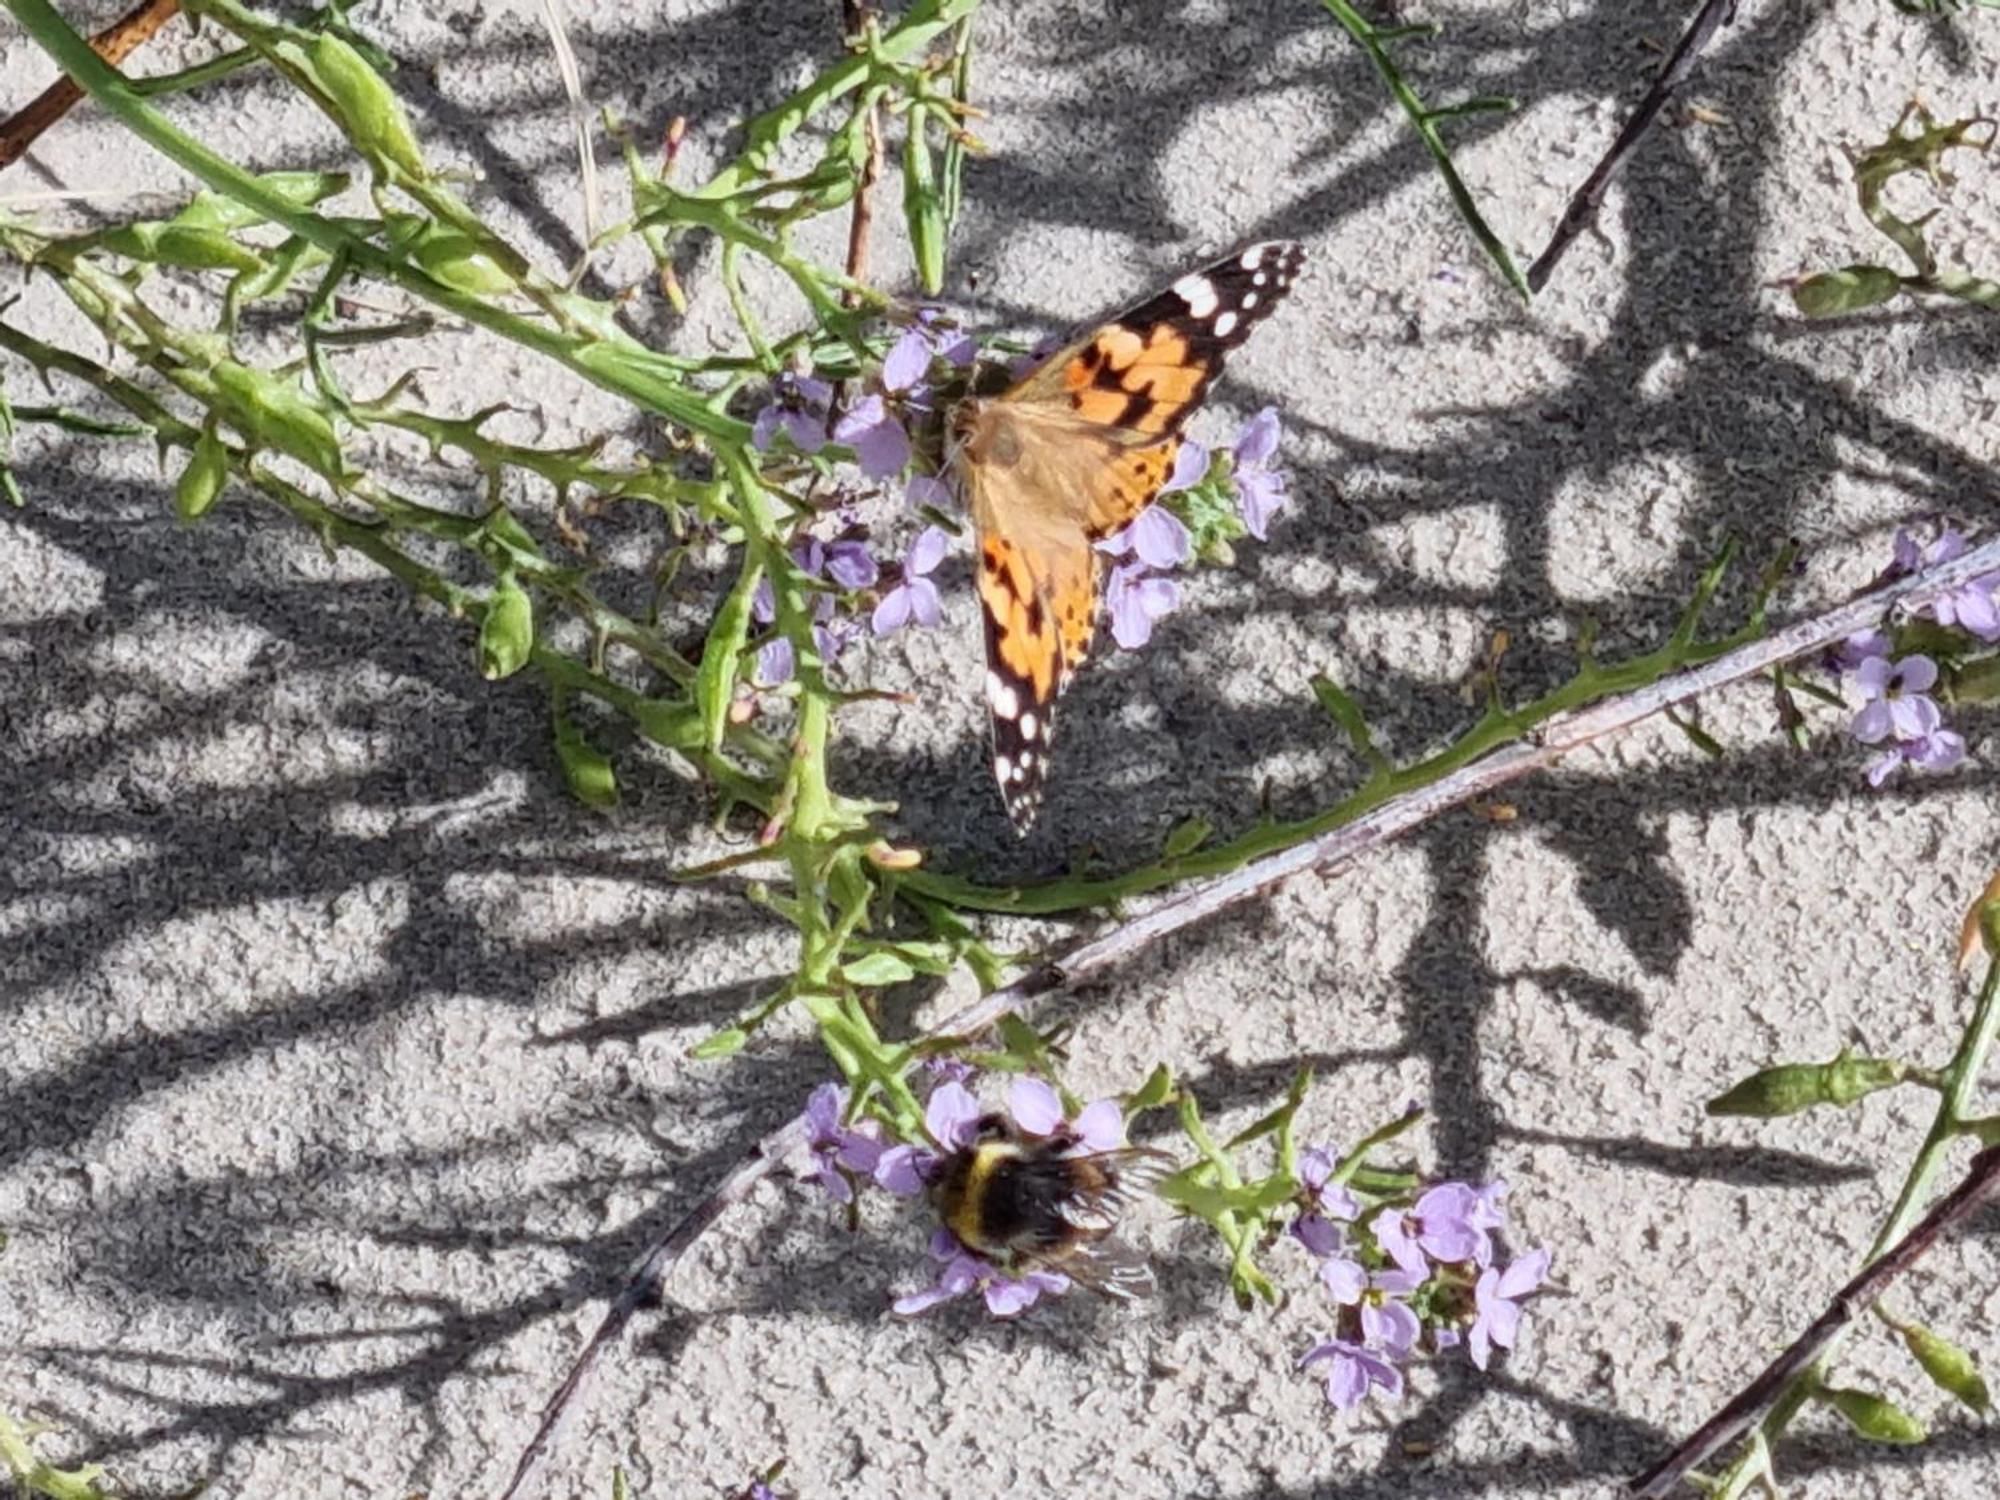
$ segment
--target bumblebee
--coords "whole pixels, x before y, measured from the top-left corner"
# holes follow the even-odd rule
[[[941,1220],[965,1247],[1015,1275],[1034,1270],[1059,1272],[1102,1295],[1128,1301],[1154,1291],[1153,1271],[1142,1255],[1113,1237],[1121,1214],[1178,1167],[1174,1159],[1163,1152],[1134,1146],[1095,1152],[1080,1149],[1081,1140],[1065,1128],[1043,1137],[1022,1132],[1005,1114],[983,1115],[971,1142],[946,1157],[930,1191]]]

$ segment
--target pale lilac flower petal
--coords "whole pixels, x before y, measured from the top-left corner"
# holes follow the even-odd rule
[[[1551,1253],[1546,1248],[1535,1250],[1516,1259],[1500,1276],[1497,1286],[1499,1296],[1517,1300],[1537,1290],[1545,1279],[1552,1259]]]
[[[908,503],[914,507],[928,507],[939,510],[950,508],[954,503],[954,495],[951,486],[940,478],[927,475],[917,475],[910,478],[905,484],[905,496]]]
[[[1368,1280],[1367,1272],[1358,1262],[1332,1255],[1321,1264],[1320,1276],[1329,1293],[1339,1305],[1350,1306],[1358,1303],[1366,1292]]]
[[[1341,1232],[1333,1223],[1317,1214],[1309,1213],[1298,1217],[1291,1226],[1291,1232],[1310,1253],[1317,1257],[1333,1256],[1342,1248],[1344,1237]]]
[[[1384,1210],[1376,1216],[1372,1225],[1377,1244],[1400,1268],[1413,1275],[1423,1276],[1428,1274],[1428,1265],[1416,1235],[1412,1232],[1407,1215],[1394,1210]]]
[[[833,432],[833,440],[853,449],[859,466],[870,478],[888,478],[900,473],[908,463],[912,452],[910,441],[902,426],[890,412],[881,394],[870,394],[854,405],[837,423]]]
[[[1191,536],[1185,524],[1168,508],[1156,504],[1143,512],[1127,527],[1132,549],[1137,558],[1152,568],[1164,570],[1174,568],[1186,561],[1191,551]]]
[[[1060,1097],[1052,1086],[1037,1077],[1022,1077],[1015,1082],[1009,1092],[1008,1108],[1015,1122],[1022,1130],[1037,1136],[1052,1135],[1063,1126],[1065,1116]]]
[[[857,540],[841,540],[828,545],[825,554],[825,570],[829,579],[847,589],[870,588],[879,578],[879,565],[865,543]]]
[[[870,627],[874,635],[880,637],[893,633],[910,623],[914,613],[912,592],[909,588],[899,585],[885,593],[871,614]]]
[[[788,638],[779,637],[765,643],[758,651],[754,673],[754,685],[764,688],[774,688],[791,680],[795,674],[796,662],[793,644]]]
[[[934,1090],[926,1104],[925,1123],[928,1134],[944,1149],[953,1150],[970,1142],[981,1114],[977,1099],[960,1082],[947,1081]]]
[[[1180,602],[1179,590],[1173,580],[1147,576],[1132,564],[1113,568],[1106,594],[1113,635],[1121,649],[1138,650],[1150,640],[1155,623],[1173,611]]]
[[[1280,423],[1275,406],[1266,406],[1249,419],[1240,433],[1234,446],[1234,458],[1239,468],[1267,463],[1276,451],[1280,438]]]
[[[950,537],[942,528],[930,526],[923,529],[911,545],[904,564],[905,576],[930,574],[940,564],[949,546]]]
[[[1096,1152],[1116,1150],[1125,1144],[1125,1123],[1122,1109],[1116,1099],[1103,1099],[1090,1104],[1076,1116],[1071,1127],[1083,1147]]]
[[[1421,1331],[1419,1320],[1413,1309],[1400,1301],[1366,1302],[1360,1312],[1360,1324],[1365,1341],[1397,1360],[1407,1359]]]
[[[1903,694],[1925,694],[1937,682],[1939,671],[1934,659],[1922,654],[1914,654],[1904,658],[1895,665],[1894,686]]]
[[[896,1145],[883,1150],[871,1174],[878,1185],[898,1196],[914,1197],[923,1193],[928,1185],[927,1171],[937,1160],[934,1154],[921,1148],[908,1145]]]
[[[1275,471],[1258,470],[1244,473],[1239,477],[1238,490],[1239,505],[1246,529],[1260,541],[1267,540],[1270,521],[1288,500],[1286,475]]]
[[[932,357],[933,341],[928,331],[918,325],[905,331],[890,350],[882,365],[881,378],[884,389],[893,392],[902,392],[917,384],[927,372]]]
[[[1939,728],[1922,739],[1904,747],[1904,753],[1911,763],[1927,771],[1940,771],[1948,769],[1960,762],[1966,754],[1966,742],[1962,735],[1950,730]]]
[[[1866,698],[1880,698],[1888,686],[1895,668],[1885,654],[1878,656],[1871,656],[1862,661],[1855,670],[1856,685]]]
[[[1192,440],[1184,440],[1177,453],[1175,466],[1170,476],[1157,493],[1162,495],[1191,489],[1204,479],[1210,466],[1210,454],[1206,446]]]
[[[1857,741],[1865,745],[1877,743],[1889,736],[1893,727],[1892,709],[1889,703],[1878,698],[1866,704],[1857,714],[1849,731]]]

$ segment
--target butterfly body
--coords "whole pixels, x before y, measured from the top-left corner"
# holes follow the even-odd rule
[[[1094,544],[1120,531],[1152,503],[1173,471],[1183,428],[1221,369],[1224,357],[1287,293],[1304,258],[1296,244],[1274,242],[1253,246],[1192,274],[1059,350],[996,396],[967,398],[951,414],[951,452],[979,538],[978,580],[987,644],[986,692],[993,730],[993,766],[1003,801],[1019,832],[1031,826],[1041,801],[1056,702],[1087,654],[1096,630],[1102,562]]]

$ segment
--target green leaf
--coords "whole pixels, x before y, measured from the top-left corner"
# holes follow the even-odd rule
[[[1327,675],[1315,673],[1311,679],[1312,690],[1321,707],[1347,735],[1357,752],[1373,771],[1390,769],[1389,759],[1375,743],[1363,712],[1356,701]]]
[[[1818,1398],[1838,1411],[1856,1433],[1873,1441],[1899,1445],[1911,1445],[1923,1442],[1929,1433],[1923,1423],[1884,1397],[1855,1388],[1824,1388],[1817,1393]]]
[[[701,716],[705,743],[711,752],[720,748],[727,723],[727,715],[736,682],[740,659],[747,641],[757,586],[762,576],[761,567],[747,557],[735,584],[718,611],[706,639],[694,686],[694,697]]]
[[[527,663],[532,653],[535,630],[531,598],[510,572],[502,575],[488,599],[481,624],[479,643],[482,673],[489,681],[509,677]]]
[[[1869,264],[1854,264],[1839,270],[1816,273],[1799,281],[1792,289],[1793,300],[1801,313],[1810,318],[1828,317],[1860,310],[1891,300],[1903,290],[1903,280],[1888,268]]]
[[[175,501],[176,514],[183,523],[191,524],[205,515],[223,490],[227,479],[228,451],[219,436],[215,422],[211,420],[203,428],[195,444],[189,461],[176,484]]]
[[[262,214],[237,199],[205,189],[197,193],[188,205],[165,222],[194,229],[235,230],[266,222]],[[345,190],[352,183],[351,175],[343,172],[275,171],[257,175],[258,184],[299,207],[312,206]]]
[[[1991,1405],[1988,1387],[1969,1352],[1920,1325],[1899,1325],[1899,1330],[1907,1347],[1934,1384],[1981,1416],[1988,1414]]]
[[[863,987],[878,988],[903,982],[915,977],[916,970],[900,956],[886,950],[878,950],[843,966],[843,974],[850,983]]]
[[[418,142],[398,96],[372,65],[347,41],[329,32],[315,37],[306,60],[310,73],[324,92],[333,117],[359,149],[379,168],[386,162],[415,180],[428,175]]]
[[[741,1026],[731,1025],[715,1032],[691,1049],[687,1054],[691,1060],[706,1061],[728,1057],[740,1052],[749,1040],[750,1033]]]
[[[1178,859],[1195,851],[1208,841],[1213,832],[1213,825],[1205,818],[1193,816],[1178,825],[1168,834],[1163,847],[1163,857],[1168,860]]]
[[[1163,1063],[1156,1066],[1139,1088],[1124,1096],[1121,1102],[1124,1114],[1128,1121],[1146,1110],[1162,1107],[1172,1099],[1174,1090],[1173,1076],[1167,1065]]]
[[[1908,1066],[1897,1060],[1855,1056],[1844,1050],[1832,1062],[1821,1064],[1782,1064],[1751,1075],[1706,1105],[1708,1115],[1771,1118],[1791,1115],[1820,1104],[1845,1107],[1870,1094],[1903,1082]]]

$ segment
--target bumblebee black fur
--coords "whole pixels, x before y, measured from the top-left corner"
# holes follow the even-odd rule
[[[947,1157],[931,1189],[942,1223],[969,1249],[1015,1274],[1033,1270],[1058,1271],[1104,1295],[1127,1299],[1147,1295],[1153,1290],[1152,1271],[1141,1256],[1113,1237],[1122,1212],[1175,1168],[1172,1158],[1150,1149],[1130,1147],[1101,1152],[1079,1151],[1080,1141],[1066,1131],[1043,1137],[1023,1134],[1003,1115],[983,1116],[973,1142]]]

